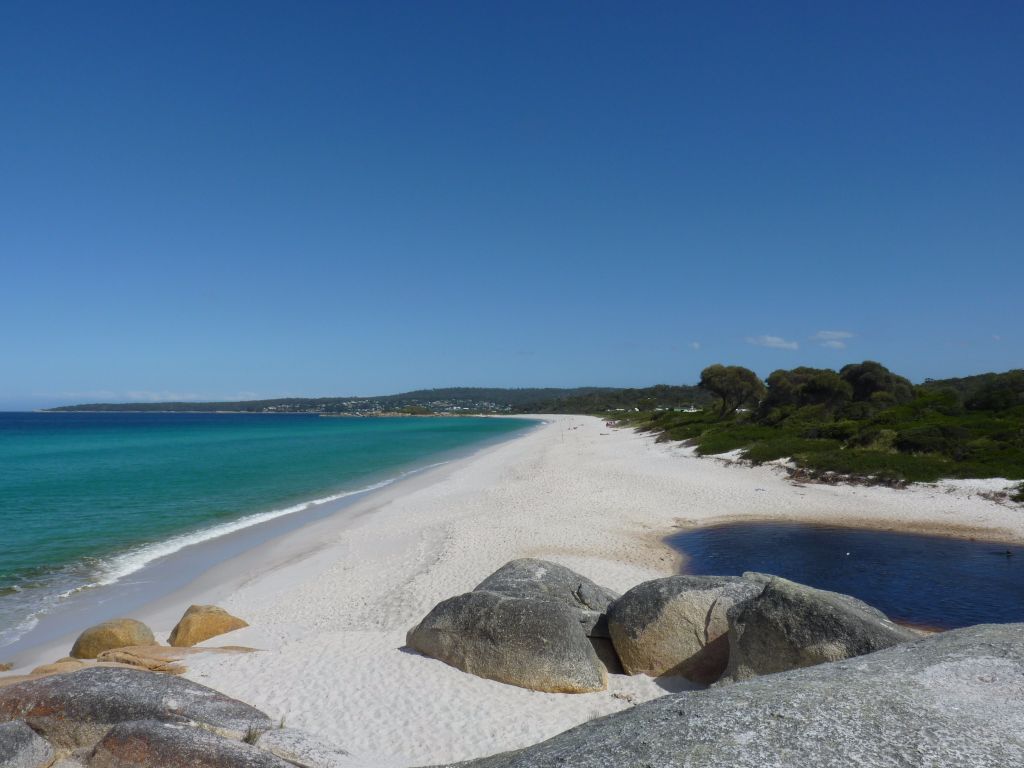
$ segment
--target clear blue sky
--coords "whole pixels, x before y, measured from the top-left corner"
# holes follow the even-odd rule
[[[1024,10],[1021,2],[650,3],[494,2],[7,2],[0,10],[0,408],[98,400],[372,394],[429,386],[638,385],[693,382],[710,362],[742,363],[765,375],[776,368],[877,359],[916,380],[1024,365]]]

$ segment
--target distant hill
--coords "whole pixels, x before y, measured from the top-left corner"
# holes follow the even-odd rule
[[[680,409],[689,406],[706,407],[716,402],[716,396],[696,386],[661,384],[644,388],[591,387],[566,388],[497,388],[457,387],[418,390],[395,394],[366,397],[290,398],[239,401],[130,403],[98,403],[63,406],[48,410],[54,411],[221,412],[264,413],[312,413],[332,415],[370,415],[387,412],[444,413],[602,413],[633,410],[648,411]],[[929,390],[956,390],[969,408],[995,388],[1001,392],[1024,375],[1023,370],[938,380],[929,379],[919,386]]]
[[[564,388],[487,388],[457,387],[421,390],[396,394],[366,397],[283,398],[243,401],[129,403],[98,403],[71,405],[48,409],[52,411],[185,412],[302,413],[369,415],[374,413],[410,410],[440,413],[451,412],[501,413],[530,412],[542,407],[548,412],[567,401],[582,402],[589,398],[612,397],[627,390],[598,387]]]
[[[642,389],[598,387],[563,388],[481,388],[463,387],[420,390],[396,394],[368,397],[282,398],[244,401],[128,403],[99,403],[71,405],[48,409],[54,411],[101,412],[105,411],[132,412],[231,412],[254,413],[313,413],[329,415],[371,415],[384,412],[477,413],[593,413],[620,410],[667,408],[709,404],[713,396],[694,386],[658,385]]]

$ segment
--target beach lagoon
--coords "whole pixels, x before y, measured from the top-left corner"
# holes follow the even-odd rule
[[[891,531],[791,522],[744,522],[697,528],[671,536],[667,541],[685,557],[684,572],[694,574],[739,575],[745,571],[769,573],[823,589],[852,595],[879,609],[896,621],[925,628],[950,629],[978,624],[1024,621],[1024,547],[992,541]]]

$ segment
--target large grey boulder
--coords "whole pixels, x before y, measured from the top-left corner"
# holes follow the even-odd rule
[[[552,562],[533,558],[521,558],[509,562],[489,576],[476,587],[474,591],[486,591],[511,597],[555,600],[563,603],[578,613],[580,622],[588,636],[607,637],[607,629],[603,614],[618,594],[601,586],[568,568]]]
[[[477,676],[540,691],[577,693],[603,690],[607,684],[606,671],[579,622],[577,611],[558,600],[511,597],[487,591],[474,591],[440,602],[407,636],[407,646]]]
[[[628,591],[608,608],[608,625],[612,642],[625,671],[630,674],[682,676],[694,682],[708,684],[718,679],[726,668],[729,655],[727,611],[757,595],[763,587],[740,577],[716,576],[686,576],[680,575],[645,582]]]
[[[25,722],[19,721],[0,723],[0,767],[5,768],[44,768],[52,763],[56,754],[51,745],[35,733]]]
[[[671,695],[580,726],[530,748],[462,764],[466,768],[606,768],[610,766],[656,766],[660,768],[702,768],[713,765],[734,768],[940,768],[995,768],[1024,765],[1024,624],[979,626],[944,633],[853,659],[762,677],[739,684]]]
[[[407,761],[399,757],[384,757],[377,755],[354,755],[342,748],[300,729],[288,728],[278,728],[265,732],[254,745],[263,749],[299,768],[405,768]]]
[[[266,751],[258,749],[246,743],[230,740],[206,730],[177,723],[145,720],[121,723],[113,727],[97,745],[89,763],[89,768],[295,768],[290,764]]]
[[[735,606],[729,613],[729,658],[723,682],[745,680],[757,676],[858,656],[920,638],[915,631],[895,624],[881,612],[869,605],[848,595],[817,589],[777,577],[768,577],[762,574],[745,574],[744,578],[765,586],[755,598]]]
[[[0,721],[23,720],[55,744],[66,749],[94,745],[117,723],[140,720],[152,720],[195,724],[228,738],[241,739],[248,734],[258,734],[273,726],[265,714],[246,704],[188,680],[142,670],[108,667],[92,667],[79,672],[55,675],[0,688]]]

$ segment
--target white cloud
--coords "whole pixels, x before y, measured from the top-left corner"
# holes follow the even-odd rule
[[[799,348],[797,341],[790,341],[777,336],[765,335],[754,337],[747,337],[746,341],[750,344],[769,348],[795,350]]]
[[[692,341],[690,344],[691,348],[695,350],[699,350],[701,347],[701,345],[699,341]]]
[[[819,331],[811,337],[811,341],[817,342],[820,346],[833,349],[845,349],[847,340],[856,336],[852,332],[846,331]]]

